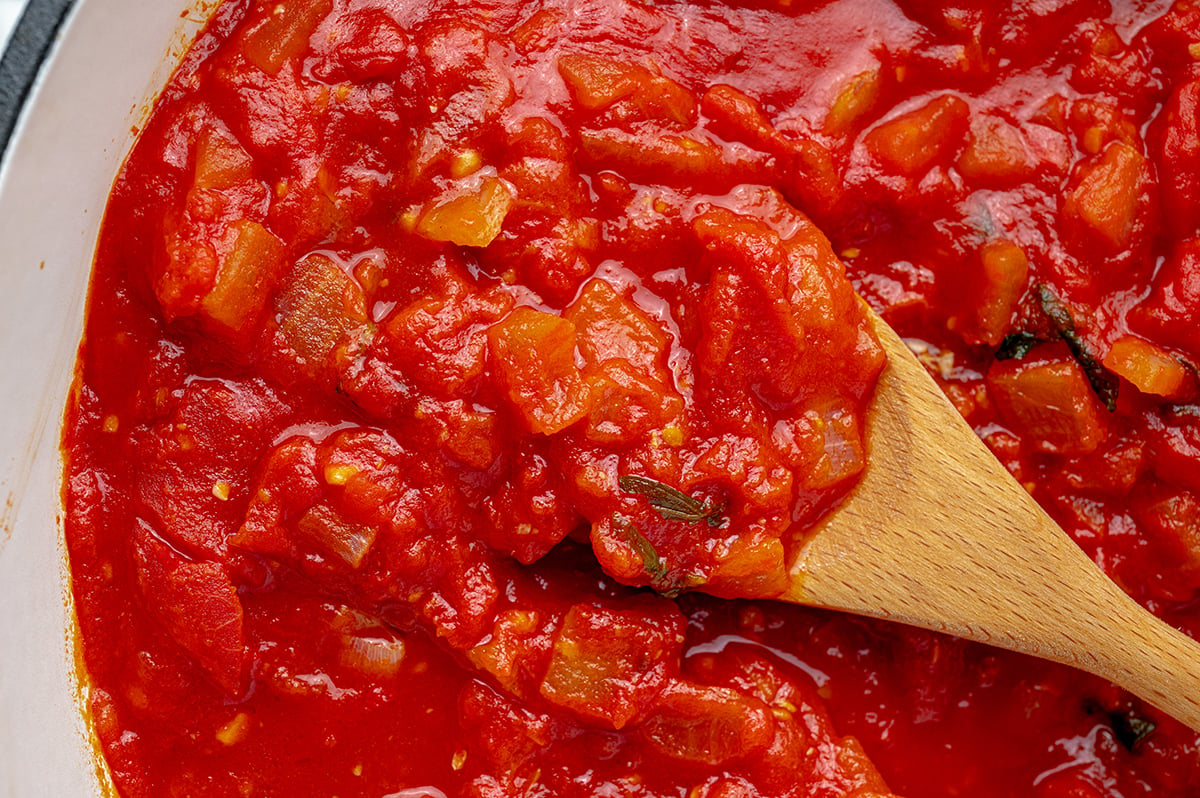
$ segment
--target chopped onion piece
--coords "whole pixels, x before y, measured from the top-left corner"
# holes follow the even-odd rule
[[[369,676],[382,677],[394,676],[399,670],[405,655],[404,641],[399,638],[391,638],[346,636],[339,658],[342,665],[359,671]]]
[[[352,522],[330,507],[320,504],[312,507],[302,515],[297,524],[298,531],[308,539],[340,558],[353,568],[358,568],[373,544],[378,531],[369,526]]]

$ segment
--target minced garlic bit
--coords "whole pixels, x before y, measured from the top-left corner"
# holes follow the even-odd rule
[[[450,173],[453,178],[457,179],[465,177],[478,171],[482,166],[482,158],[479,152],[474,149],[465,149],[455,154],[450,167]]]
[[[663,428],[661,435],[662,441],[670,446],[675,447],[681,446],[684,440],[683,430],[677,426],[671,425]]]
[[[1192,58],[1196,60],[1200,60],[1200,42],[1197,42],[1189,44],[1188,49],[1189,54]]]
[[[453,755],[451,762],[451,766],[454,771],[459,771],[464,767],[467,756],[467,752],[465,750],[459,749]]]
[[[841,251],[840,256],[843,260],[847,260],[854,259],[860,256],[861,252],[860,248],[854,247],[850,247]]]
[[[230,498],[231,486],[226,481],[218,481],[213,486],[212,493],[218,500],[226,501]]]
[[[116,432],[119,428],[119,417],[114,414],[110,414],[105,417],[103,423],[103,430],[108,433]]]
[[[357,474],[359,470],[356,466],[348,464],[337,464],[331,463],[325,467],[324,474],[325,481],[331,485],[344,485],[353,477]]]
[[[420,208],[410,208],[401,214],[398,221],[401,230],[409,233],[413,232],[420,217]]]
[[[251,718],[247,712],[239,712],[227,723],[215,732],[216,739],[225,746],[232,746],[244,739],[250,728]]]

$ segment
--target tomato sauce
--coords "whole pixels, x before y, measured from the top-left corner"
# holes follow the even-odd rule
[[[1139,602],[1192,635],[1200,635],[1200,337],[1200,7],[1160,3],[832,0],[825,2],[226,0],[168,85],[114,187],[98,248],[76,390],[67,414],[66,532],[96,732],[121,795],[606,796],[1188,797],[1200,792],[1198,736],[1106,683],[1061,667],[923,631],[778,603],[788,553],[867,469],[864,411],[885,358],[870,329],[869,306],[899,331],[982,439],[1087,553]]]

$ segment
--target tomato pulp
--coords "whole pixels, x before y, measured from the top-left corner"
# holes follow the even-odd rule
[[[911,629],[778,604],[787,552],[866,468],[863,413],[884,359],[866,318],[869,304],[904,336],[978,434],[1083,548],[1138,601],[1192,634],[1200,634],[1200,418],[1195,323],[1200,312],[1200,12],[1189,4],[926,2],[720,3],[227,0],[167,86],[113,190],[98,250],[76,394],[67,415],[67,534],[95,728],[119,790],[125,795],[810,796],[1188,796],[1200,789],[1197,736],[1110,686],[1060,667]]]

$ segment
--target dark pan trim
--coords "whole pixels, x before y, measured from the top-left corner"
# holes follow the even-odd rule
[[[24,103],[50,51],[55,38],[75,0],[29,0],[11,35],[7,47],[0,58],[0,155],[5,150],[11,137]]]

